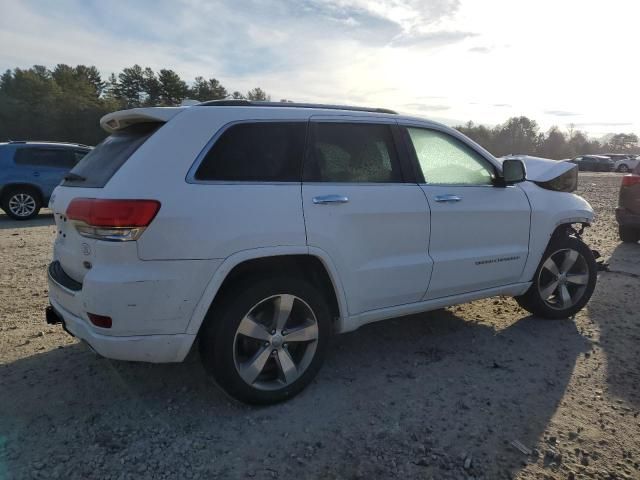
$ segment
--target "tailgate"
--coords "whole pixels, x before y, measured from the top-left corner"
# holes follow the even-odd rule
[[[53,259],[59,261],[64,272],[75,281],[82,283],[84,277],[91,267],[95,258],[95,245],[97,240],[84,237],[79,234],[71,222],[67,220],[66,211],[69,204],[75,197],[96,197],[96,189],[71,188],[59,186],[54,191],[49,205],[53,212],[56,228],[56,236],[54,244]]]

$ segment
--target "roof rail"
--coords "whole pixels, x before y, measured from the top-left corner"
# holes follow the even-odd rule
[[[355,111],[390,114],[397,114],[397,112],[389,109],[338,105],[326,104],[301,103],[291,102],[273,102],[261,101],[239,100],[213,100],[197,104],[196,106],[240,106],[263,107],[307,108],[311,108],[337,110]]]
[[[13,144],[21,144],[36,143],[53,144],[66,145],[70,145],[89,148],[93,148],[92,146],[73,142],[52,141],[42,140],[10,140],[6,143]]]

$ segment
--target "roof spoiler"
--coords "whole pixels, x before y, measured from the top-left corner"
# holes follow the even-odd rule
[[[186,107],[151,107],[147,108],[135,108],[127,110],[123,110],[110,113],[104,116],[100,120],[100,124],[103,129],[110,133],[112,133],[137,123],[141,123],[156,122],[165,123],[179,113],[183,111]]]

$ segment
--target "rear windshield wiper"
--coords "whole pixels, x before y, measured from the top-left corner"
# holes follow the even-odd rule
[[[71,172],[64,176],[64,180],[71,181],[76,181],[81,182],[86,180],[87,179],[83,176]]]

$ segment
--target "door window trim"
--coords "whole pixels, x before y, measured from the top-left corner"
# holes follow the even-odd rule
[[[235,120],[224,124],[216,131],[197,156],[185,177],[185,182],[189,184],[210,185],[300,185],[302,182],[302,175],[306,149],[309,135],[309,121],[306,117],[302,119],[298,117],[293,119],[282,118],[258,119],[249,119]],[[255,180],[206,180],[196,179],[195,175],[198,169],[211,149],[222,135],[228,130],[233,127],[240,124],[255,124],[257,123],[301,123],[306,124],[305,133],[303,158],[301,160],[299,176],[299,181],[277,181]]]
[[[406,148],[416,177],[417,183],[424,186],[479,187],[486,187],[495,188],[495,180],[501,173],[501,168],[493,161],[463,138],[454,135],[449,131],[442,128],[437,128],[437,126],[429,126],[417,124],[403,123],[398,125]],[[461,144],[479,156],[485,162],[485,166],[492,172],[492,183],[485,185],[453,184],[432,184],[427,182],[422,171],[416,151],[408,131],[409,128],[423,129],[440,133],[454,139],[456,143]]]

